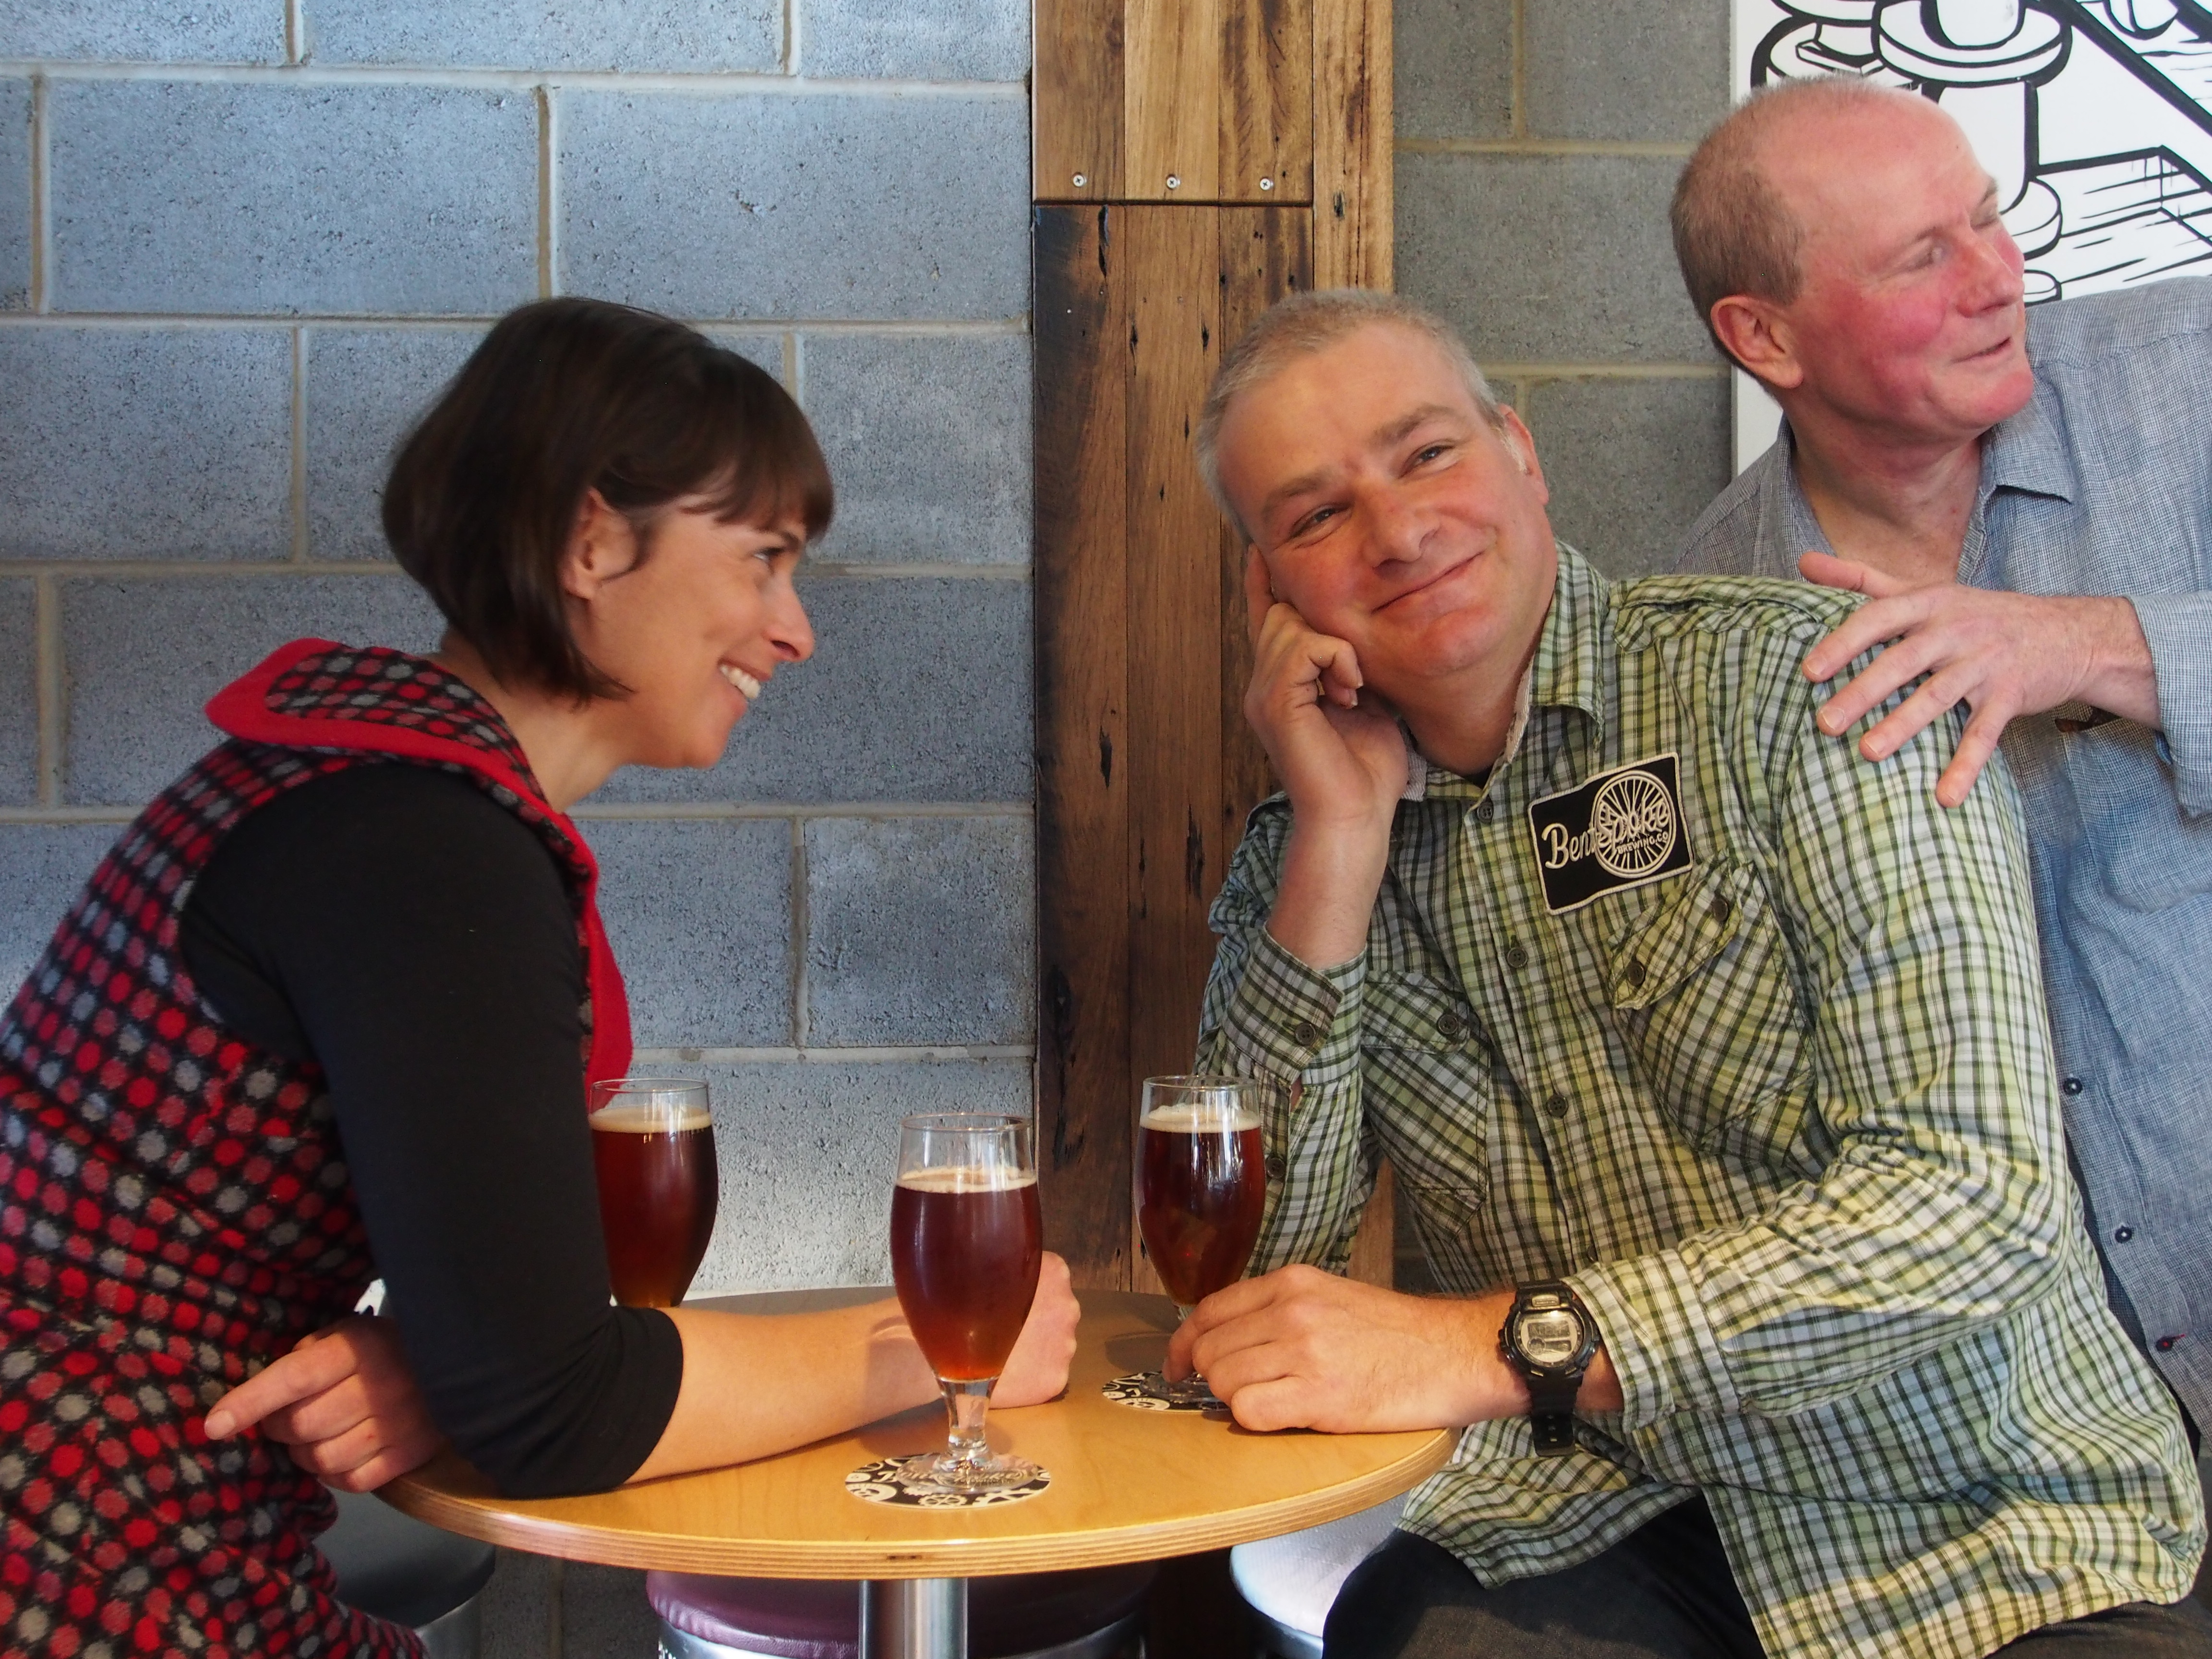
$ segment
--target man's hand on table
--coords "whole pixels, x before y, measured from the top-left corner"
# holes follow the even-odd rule
[[[1070,1365],[1076,1349],[1076,1330],[1081,1308],[1073,1293],[1068,1265],[1057,1255],[1048,1251],[1042,1256],[1037,1287],[1025,1324],[991,1398],[995,1407],[1016,1407],[1038,1403],[1055,1398],[1066,1390]]]
[[[1813,682],[1828,680],[1863,652],[1893,641],[1867,669],[1833,693],[1818,716],[1821,731],[1833,737],[1845,731],[1893,693],[1924,672],[1929,680],[1861,738],[1860,751],[1868,761],[1884,760],[1961,700],[1973,710],[1955,754],[1937,783],[1937,800],[1948,808],[1962,804],[2012,720],[2077,701],[2154,729],[2160,722],[2154,671],[2141,624],[2129,599],[2109,597],[2046,597],[1978,589],[1951,582],[1915,588],[1862,564],[1811,551],[1798,562],[1802,574],[1818,584],[1870,596],[1865,605],[1807,654],[1803,671]]]
[[[416,1387],[392,1322],[357,1314],[303,1339],[297,1346],[217,1401],[205,1419],[210,1439],[222,1439],[258,1425],[265,1437],[288,1445],[296,1463],[334,1487],[355,1492],[368,1492],[427,1462],[443,1443]]]
[[[1529,1407],[1526,1385],[1501,1358],[1498,1337],[1513,1299],[1509,1289],[1468,1298],[1419,1297],[1391,1292],[1301,1265],[1240,1282],[1201,1302],[1170,1341],[1167,1370],[1171,1378],[1198,1370],[1241,1425],[1254,1431],[1305,1427],[1329,1432],[1384,1431],[1449,1427],[1524,1414]],[[1584,1377],[1577,1407],[1591,1410],[1619,1409],[1621,1400],[1616,1376],[1602,1347]]]

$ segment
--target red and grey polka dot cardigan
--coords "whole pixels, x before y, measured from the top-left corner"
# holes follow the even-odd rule
[[[596,864],[574,826],[544,802],[520,748],[490,706],[434,665],[408,654],[309,640],[288,645],[209,703],[209,716],[229,736],[139,815],[94,872],[0,1024],[0,1656],[414,1655],[415,1638],[343,1607],[313,1540],[332,1519],[328,1494],[277,1445],[253,1435],[210,1443],[204,1413],[221,1394],[353,1305],[374,1275],[319,1070],[256,1048],[201,1004],[177,949],[179,913],[198,873],[243,817],[291,787],[356,764],[398,761],[465,775],[538,832],[569,878],[588,975],[583,1078],[620,1075],[629,1058],[627,1004],[595,908]]]

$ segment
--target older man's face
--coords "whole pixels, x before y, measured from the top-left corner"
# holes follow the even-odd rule
[[[1843,415],[1902,439],[1947,443],[1978,434],[2024,406],[2033,387],[2026,351],[2021,255],[2001,222],[1995,188],[1956,124],[1924,100],[1903,98],[1844,112],[1808,112],[1776,128],[1763,149],[1760,164],[1805,228],[1801,295],[1783,311],[1807,390]]]
[[[1525,428],[1509,412],[1503,432],[1486,420],[1451,362],[1425,337],[1397,325],[1379,322],[1292,363],[1231,404],[1217,448],[1223,485],[1266,559],[1277,597],[1296,608],[1313,629],[1352,644],[1368,684],[1399,706],[1418,701],[1422,683],[1464,670],[1503,650],[1517,664],[1532,645],[1550,602],[1557,558],[1546,511],[1547,489]]]

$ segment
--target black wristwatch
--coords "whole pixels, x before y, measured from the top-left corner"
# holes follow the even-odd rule
[[[1541,1281],[1519,1286],[1499,1335],[1500,1352],[1506,1363],[1525,1378],[1531,1397],[1532,1449],[1539,1455],[1562,1455],[1575,1445],[1573,1411],[1581,1381],[1600,1344],[1596,1325],[1589,1310],[1565,1282]]]

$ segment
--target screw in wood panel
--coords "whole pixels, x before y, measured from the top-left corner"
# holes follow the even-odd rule
[[[1074,188],[1084,188],[1087,183],[1087,177],[1085,173],[1079,172],[1073,173],[1072,182]]]
[[[1166,187],[1170,190],[1175,190],[1180,187],[1181,181],[1179,176],[1171,174],[1166,178]]]
[[[1275,181],[1271,178],[1262,178],[1259,183],[1259,188],[1263,191],[1272,191],[1275,186]]]

